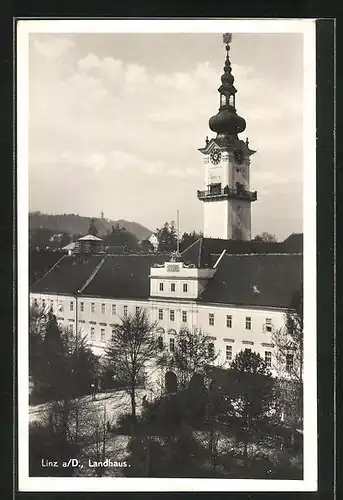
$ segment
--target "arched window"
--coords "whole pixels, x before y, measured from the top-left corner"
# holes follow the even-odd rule
[[[221,94],[221,105],[224,106],[227,104],[227,99],[225,94]]]
[[[234,95],[230,95],[229,98],[229,104],[230,106],[234,106],[235,104],[235,102]]]

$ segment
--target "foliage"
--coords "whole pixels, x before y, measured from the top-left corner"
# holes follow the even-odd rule
[[[255,241],[259,241],[269,243],[276,243],[277,241],[275,234],[272,234],[268,232],[262,232],[261,235],[256,235],[254,239]]]
[[[121,318],[121,323],[115,326],[112,332],[112,336],[107,346],[106,352],[109,365],[115,369],[118,378],[123,381],[126,386],[131,399],[131,411],[133,418],[136,418],[136,392],[145,368],[150,363],[157,357],[159,350],[159,343],[153,334],[157,323],[150,323],[147,313],[144,309],[138,309],[135,314]]]
[[[177,248],[177,234],[174,221],[169,222],[171,223],[166,222],[162,228],[156,230],[156,236],[158,240],[158,251],[163,252],[174,252]]]
[[[139,251],[139,245],[137,237],[132,233],[126,230],[127,229],[117,223],[112,226],[111,231],[108,231],[103,241],[105,245],[112,246],[116,246],[121,247],[127,251]]]
[[[152,253],[155,251],[154,246],[150,241],[149,239],[144,239],[140,244],[141,251],[145,253]]]
[[[94,236],[98,236],[99,232],[99,231],[96,225],[96,220],[95,218],[91,218],[89,224],[89,226],[87,234],[93,235]]]
[[[173,353],[165,353],[164,360],[167,366],[173,369],[176,373],[178,378],[179,386],[183,388],[187,387],[194,373],[205,374],[207,366],[215,361],[219,354],[211,350],[211,338],[200,329],[196,328],[192,330],[183,327],[175,337],[175,349]]]

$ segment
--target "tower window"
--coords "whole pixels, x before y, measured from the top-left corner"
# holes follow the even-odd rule
[[[224,106],[226,105],[227,101],[226,95],[222,94],[221,95],[221,105]]]
[[[235,96],[231,95],[229,97],[229,104],[230,106],[234,106],[234,97]]]

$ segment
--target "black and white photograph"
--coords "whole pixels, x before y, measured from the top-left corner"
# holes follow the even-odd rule
[[[315,28],[314,20],[174,20],[82,20],[19,21],[17,29],[18,289],[18,429],[19,491],[315,491],[317,487],[316,217]]]

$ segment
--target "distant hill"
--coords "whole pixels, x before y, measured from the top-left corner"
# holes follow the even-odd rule
[[[54,214],[52,215],[39,212],[33,212],[29,214],[29,228],[31,229],[43,228],[52,230],[58,233],[67,232],[72,235],[75,234],[80,234],[85,235],[88,230],[91,217],[86,217],[73,214]],[[134,222],[131,222],[121,219],[115,221],[103,218],[94,218],[96,226],[99,232],[100,237],[106,234],[107,231],[116,223],[135,235],[139,241],[148,238],[152,233],[152,231],[138,223]]]

